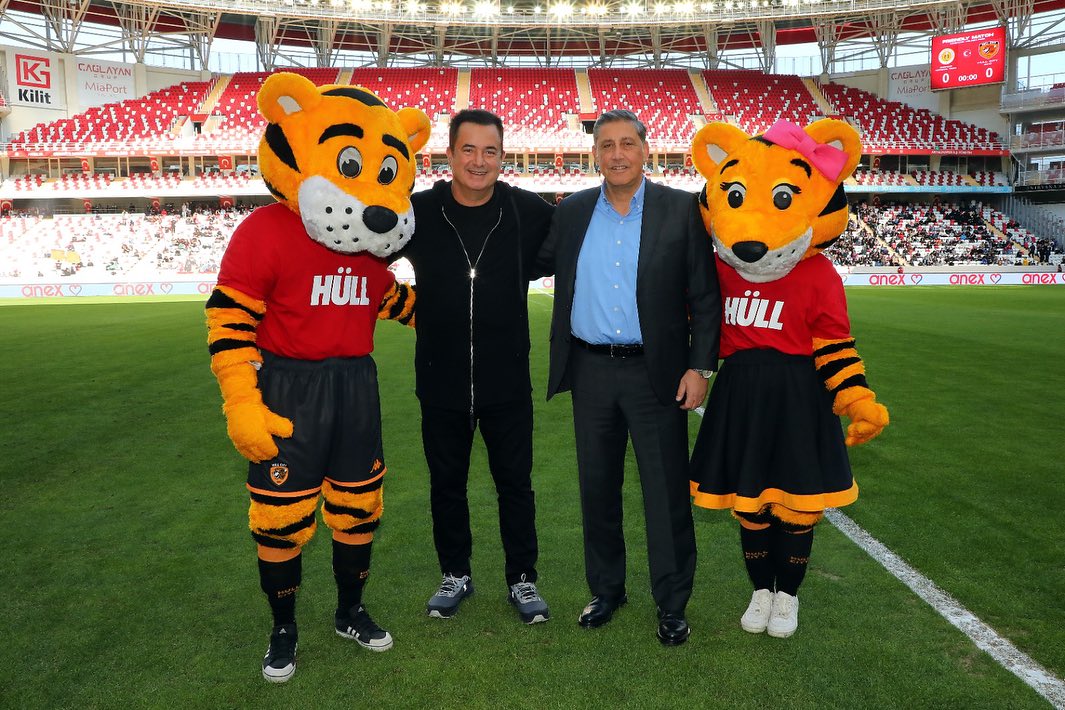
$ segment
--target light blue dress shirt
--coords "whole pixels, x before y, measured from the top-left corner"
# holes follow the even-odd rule
[[[642,335],[636,301],[636,284],[646,180],[642,180],[631,201],[629,213],[623,216],[611,205],[602,187],[578,257],[571,321],[571,333],[577,337],[592,344],[642,344]]]

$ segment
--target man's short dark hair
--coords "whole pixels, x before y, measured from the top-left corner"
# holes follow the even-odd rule
[[[452,116],[449,125],[449,147],[454,150],[459,129],[462,124],[469,123],[486,126],[495,126],[499,134],[501,148],[503,141],[503,124],[500,117],[489,111],[481,109],[463,109]]]
[[[598,118],[593,127],[593,142],[597,141],[601,126],[608,123],[622,121],[626,121],[632,124],[641,142],[646,143],[646,127],[634,113],[630,111],[622,109],[617,109],[604,112]]]

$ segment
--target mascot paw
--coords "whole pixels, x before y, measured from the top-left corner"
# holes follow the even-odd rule
[[[853,446],[865,443],[879,435],[885,426],[889,425],[889,415],[887,409],[882,405],[869,398],[852,403],[848,409],[847,415],[852,420],[848,427],[845,442],[847,446]]]
[[[249,460],[256,463],[273,458],[279,453],[273,437],[287,438],[292,435],[293,425],[291,421],[274,413],[263,404],[243,403],[225,407],[228,435],[239,453]]]

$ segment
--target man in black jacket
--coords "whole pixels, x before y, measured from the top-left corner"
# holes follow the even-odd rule
[[[455,614],[462,599],[473,593],[470,561],[472,550],[467,486],[474,429],[480,426],[497,492],[509,598],[526,624],[547,621],[550,611],[536,588],[537,545],[534,496],[531,484],[533,419],[532,415],[527,298],[529,281],[536,276],[536,256],[549,228],[553,207],[535,194],[497,181],[503,156],[503,122],[489,111],[462,110],[451,119],[447,154],[454,181],[438,181],[431,189],[412,196],[417,231],[402,255],[414,266],[418,294],[415,365],[417,394],[421,403],[423,448],[430,474],[430,495],[434,540],[444,580],[427,605],[428,615],[445,619]]]

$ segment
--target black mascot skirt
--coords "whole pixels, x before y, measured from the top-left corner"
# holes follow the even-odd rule
[[[692,457],[690,472],[692,495],[697,506],[756,513],[772,502],[796,511],[815,512],[852,503],[859,493],[852,476],[840,420],[832,411],[832,397],[816,372],[812,356],[789,355],[769,349],[739,351],[725,359],[712,390]]]

